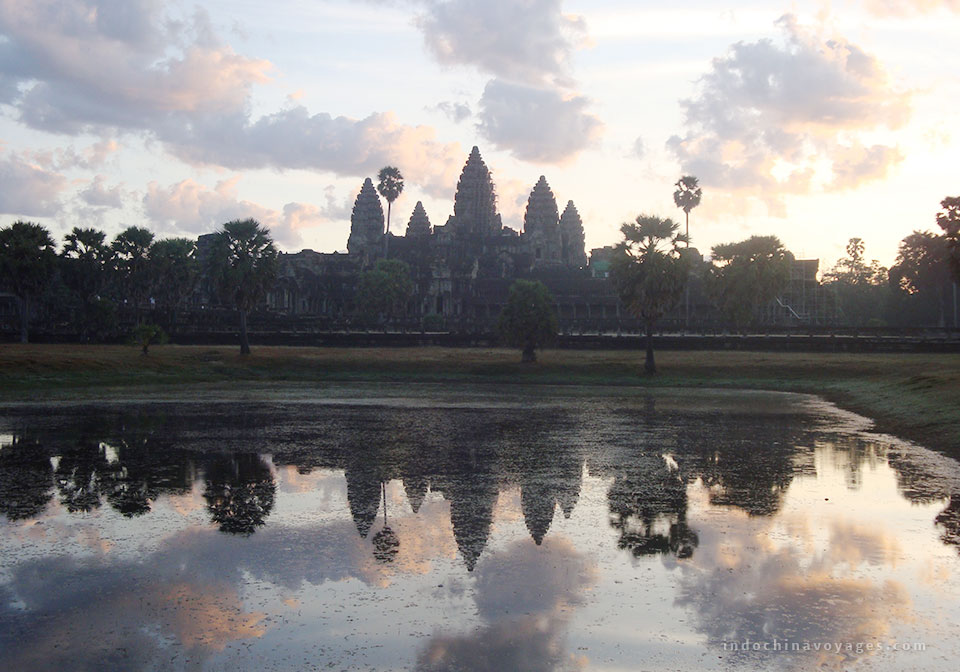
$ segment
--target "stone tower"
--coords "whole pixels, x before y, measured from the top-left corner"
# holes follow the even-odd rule
[[[356,199],[351,216],[351,228],[347,245],[348,253],[363,256],[365,264],[376,257],[383,248],[384,224],[384,216],[381,202],[371,179],[366,178]]]
[[[561,239],[561,260],[565,265],[583,269],[587,264],[587,258],[585,250],[585,236],[581,218],[572,200],[567,203],[559,223]]]
[[[407,227],[405,235],[411,238],[427,236],[431,235],[431,225],[421,201],[417,201]]]
[[[528,249],[533,256],[534,264],[539,266],[561,263],[561,242],[558,209],[554,195],[547,182],[545,177],[541,176],[529,196],[524,218],[524,236]]]
[[[495,190],[491,175],[480,154],[478,147],[474,146],[463,169],[457,188],[454,201],[454,215],[449,223],[453,224],[453,231],[458,235],[468,235],[482,237],[499,236],[502,228],[501,216],[497,213]]]

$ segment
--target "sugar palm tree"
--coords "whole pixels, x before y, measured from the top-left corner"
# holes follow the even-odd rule
[[[384,240],[384,256],[387,257],[388,253],[388,247],[391,211],[392,202],[396,200],[402,192],[404,187],[403,177],[399,169],[393,166],[386,166],[379,171],[378,176],[378,181],[377,192],[388,201],[388,208],[386,224],[386,234]]]
[[[247,330],[247,314],[258,305],[276,278],[278,253],[268,229],[252,219],[225,223],[217,234],[207,261],[207,270],[222,300],[229,305],[235,306],[239,313],[240,325],[241,355],[250,354]]]
[[[698,178],[691,176],[682,176],[675,185],[677,188],[673,195],[675,204],[685,212],[685,234],[687,238],[687,246],[689,246],[689,212],[700,204],[702,195],[702,191],[698,184]]]
[[[55,244],[46,228],[36,223],[18,221],[0,231],[0,285],[7,285],[20,301],[21,334],[20,339],[22,343],[28,343],[28,324],[31,299],[37,297],[53,275],[56,257]]]
[[[624,306],[644,323],[646,342],[645,372],[652,374],[656,372],[653,348],[653,332],[657,320],[674,307],[683,293],[688,277],[688,258],[680,252],[679,245],[687,241],[685,235],[678,233],[679,225],[671,220],[647,215],[639,215],[635,221],[622,224],[620,229],[625,239],[617,245],[611,269],[611,275]]]

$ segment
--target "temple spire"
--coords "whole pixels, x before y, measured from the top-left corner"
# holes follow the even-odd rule
[[[561,216],[559,225],[561,237],[561,258],[565,265],[581,268],[586,267],[587,261],[585,246],[585,236],[581,218],[572,200],[567,203],[565,210]]]
[[[431,225],[429,219],[421,201],[417,201],[408,223],[405,235],[408,237],[429,236],[431,232]]]
[[[370,178],[366,178],[356,199],[351,216],[351,230],[347,245],[349,253],[371,256],[382,248],[384,231],[384,217],[381,201]]]
[[[529,196],[524,217],[524,234],[529,249],[533,256],[535,265],[552,264],[560,263],[561,249],[561,241],[559,225],[559,215],[555,197],[546,180],[545,176],[541,176]]]
[[[453,222],[457,233],[484,236],[498,235],[503,226],[496,208],[496,195],[491,175],[480,154],[478,147],[474,146],[462,171],[455,196]]]

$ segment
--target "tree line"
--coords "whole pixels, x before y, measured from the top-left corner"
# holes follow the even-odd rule
[[[658,322],[677,307],[692,282],[698,282],[708,297],[735,330],[743,332],[759,322],[763,314],[787,286],[795,257],[775,235],[753,236],[741,241],[715,245],[708,261],[689,247],[689,214],[700,202],[702,194],[695,177],[685,176],[676,184],[675,203],[686,215],[686,231],[680,234],[680,225],[672,219],[643,214],[621,226],[622,239],[616,247],[611,263],[611,277],[623,306],[643,323],[646,340],[645,372],[656,372],[653,339]],[[921,315],[935,313],[940,327],[946,324],[947,291],[952,284],[954,305],[960,274],[960,197],[945,198],[935,219],[943,234],[916,230],[901,241],[894,266],[888,268],[866,259],[863,239],[850,238],[845,256],[823,275],[823,283],[836,294],[847,324],[858,327],[887,325],[885,317],[894,315],[907,324],[921,323]],[[522,348],[524,362],[535,361],[535,348],[548,344],[556,334],[555,302],[542,282],[516,281],[498,326],[505,341]]]
[[[194,296],[202,277],[210,293],[238,312],[242,353],[249,353],[246,325],[247,314],[261,301],[276,278],[278,252],[267,228],[252,219],[227,222],[214,235],[209,248],[200,256],[196,241],[185,238],[156,239],[152,232],[142,227],[128,227],[109,242],[103,230],[76,227],[65,236],[60,253],[46,228],[33,222],[18,221],[0,231],[0,287],[6,287],[18,298],[21,342],[27,343],[32,303],[41,302],[53,313],[47,319],[72,323],[84,342],[105,340],[114,336],[123,317],[137,325],[133,337],[142,343],[143,352],[162,331],[157,325],[145,323],[147,306],[152,317],[173,325],[177,312]]]
[[[150,343],[163,336],[155,322],[171,325],[202,287],[204,294],[237,311],[242,353],[249,353],[247,317],[275,283],[279,254],[267,228],[250,219],[225,223],[201,253],[195,240],[183,238],[156,239],[149,229],[130,226],[110,241],[102,230],[76,227],[65,236],[60,253],[48,231],[37,223],[18,221],[0,230],[0,287],[17,296],[21,341],[26,343],[32,306],[42,302],[50,322],[72,324],[84,342],[113,339],[121,323],[136,324],[134,336],[146,352]],[[689,214],[700,203],[702,191],[693,175],[679,179],[673,200],[686,215],[686,233],[672,219],[643,214],[621,226],[622,238],[611,259],[611,276],[623,306],[643,322],[648,341],[647,370],[654,370],[652,337],[658,322],[688,296],[690,284],[697,283],[730,326],[741,331],[756,325],[787,284],[794,257],[776,236],[753,236],[745,240],[713,246],[709,261],[689,246]],[[950,288],[960,274],[960,197],[945,198],[935,219],[943,234],[916,230],[901,241],[895,264],[889,269],[866,257],[863,239],[851,238],[844,257],[822,277],[843,307],[845,322],[853,326],[881,326],[892,322],[921,324],[923,315],[935,314],[940,325],[945,324]],[[514,283],[498,325],[505,341],[522,348],[524,361],[534,361],[534,351],[557,334],[555,303],[544,285],[526,280]],[[384,325],[405,314],[414,286],[409,266],[403,261],[385,258],[360,276],[357,293],[358,314],[366,323]],[[380,177],[390,198],[403,191],[399,171],[385,168]]]
[[[624,239],[618,244],[612,264],[612,276],[623,304],[644,323],[646,335],[646,372],[654,373],[653,334],[657,321],[676,307],[686,287],[694,276],[701,280],[714,303],[735,327],[742,330],[756,322],[762,310],[775,300],[789,281],[791,264],[796,260],[776,236],[754,236],[742,241],[713,246],[709,262],[690,252],[688,233],[679,234],[679,224],[668,218],[642,215],[620,227]],[[945,326],[946,288],[960,281],[960,196],[943,199],[936,221],[943,234],[916,230],[901,241],[894,266],[886,269],[875,260],[866,262],[863,239],[850,238],[845,255],[822,278],[848,312],[847,321],[855,326],[882,326],[884,313],[918,312],[933,305],[940,326]],[[679,182],[675,200],[689,218],[690,204],[699,204],[700,192],[690,199],[691,178],[685,177]]]

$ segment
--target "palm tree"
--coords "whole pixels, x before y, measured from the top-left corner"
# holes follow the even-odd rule
[[[689,246],[689,212],[700,204],[702,195],[702,191],[698,184],[698,178],[691,176],[682,176],[675,185],[677,188],[673,195],[675,204],[685,212],[686,223],[685,232],[687,239],[687,246]]]
[[[393,166],[386,166],[379,171],[378,176],[379,182],[377,188],[378,193],[386,199],[388,203],[388,209],[386,225],[386,233],[384,241],[384,257],[388,257],[388,248],[391,208],[392,202],[396,200],[402,192],[404,187],[403,177],[399,169]]]
[[[18,221],[0,231],[0,285],[6,284],[20,300],[21,334],[21,343],[28,343],[28,326],[30,299],[38,295],[54,273],[56,256],[55,245],[47,229],[37,223]]]
[[[199,263],[197,259],[196,241],[185,238],[170,238],[156,241],[151,245],[149,252],[149,261],[153,277],[163,279],[156,285],[155,292],[158,305],[166,310],[167,327],[168,331],[176,329],[176,311],[193,292],[199,280]]]
[[[240,320],[241,355],[249,355],[250,350],[247,332],[247,314],[256,307],[276,278],[278,253],[268,230],[253,219],[226,222],[216,235],[207,262],[207,270],[222,301],[236,307]]]
[[[131,226],[116,236],[111,245],[118,272],[123,298],[130,303],[137,326],[141,324],[141,307],[150,297],[156,278],[152,278],[149,263],[149,251],[155,235],[146,228]]]
[[[685,235],[678,233],[679,225],[672,220],[646,215],[639,215],[634,222],[623,223],[620,229],[625,239],[617,245],[611,270],[613,279],[621,300],[628,310],[645,322],[646,352],[645,371],[651,375],[656,372],[652,345],[653,332],[656,321],[673,308],[682,294],[688,277],[688,258],[680,253],[679,245],[687,240]]]

